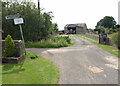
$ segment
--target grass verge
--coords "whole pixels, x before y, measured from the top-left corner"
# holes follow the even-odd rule
[[[30,57],[36,57],[36,54],[35,54],[28,52],[27,51],[27,55],[25,61],[19,64],[3,64],[2,67],[3,71],[2,69],[2,78],[3,82],[1,83],[6,84],[58,84],[59,78],[59,69],[51,62],[45,59],[40,56],[37,57],[39,58],[34,59],[30,59]]]
[[[54,48],[67,47],[72,45],[76,42],[73,41],[75,40],[66,36],[56,36],[58,37],[54,37],[47,40],[43,40],[38,42],[27,42],[26,45],[27,48]]]
[[[120,53],[119,55],[120,51],[117,51],[117,48],[116,48],[112,46],[107,45],[99,44],[97,40],[92,39],[83,35],[76,35],[82,38],[86,39],[94,43],[99,47],[107,51],[112,54],[118,56],[116,57],[120,57]]]

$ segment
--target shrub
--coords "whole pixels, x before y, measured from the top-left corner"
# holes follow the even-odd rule
[[[14,56],[15,52],[15,45],[13,40],[10,35],[8,35],[5,40],[5,55],[6,57],[10,57]]]
[[[47,40],[43,40],[38,42],[28,42],[26,43],[26,47],[31,48],[55,48],[66,47],[72,45],[73,45],[72,40],[68,37],[62,37],[56,36],[58,37],[54,37]]]
[[[112,34],[111,39],[112,39],[112,43],[116,45],[118,48],[119,50],[120,48],[120,32],[119,32]]]

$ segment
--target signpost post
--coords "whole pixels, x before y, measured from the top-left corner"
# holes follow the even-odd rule
[[[23,33],[21,24],[23,24],[24,23],[23,18],[19,18],[20,16],[19,12],[18,14],[14,15],[9,15],[4,17],[7,19],[13,19],[14,20],[14,24],[17,25],[19,25],[20,29],[21,35],[23,42],[24,48],[25,50],[25,43]],[[25,56],[26,54],[26,49],[25,51]]]
[[[24,47],[25,49],[25,43],[23,35],[22,26],[20,25],[24,23],[23,18],[14,18],[14,23],[15,25],[19,25],[22,38]],[[26,54],[26,49],[25,51],[25,56]]]

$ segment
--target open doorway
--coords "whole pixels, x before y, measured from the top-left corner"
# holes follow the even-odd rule
[[[68,27],[67,30],[68,28],[68,33],[66,34],[76,34],[76,27]]]

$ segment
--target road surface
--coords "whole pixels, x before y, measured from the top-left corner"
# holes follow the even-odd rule
[[[82,38],[76,37],[74,37],[76,44],[72,46],[68,47],[53,49],[38,49],[32,48],[26,49],[29,51],[38,54],[51,61],[55,63],[60,70],[60,79],[59,84],[118,84],[118,59],[116,56],[112,55],[109,53],[105,51],[100,48],[99,48],[94,44],[90,42],[89,41]]]

